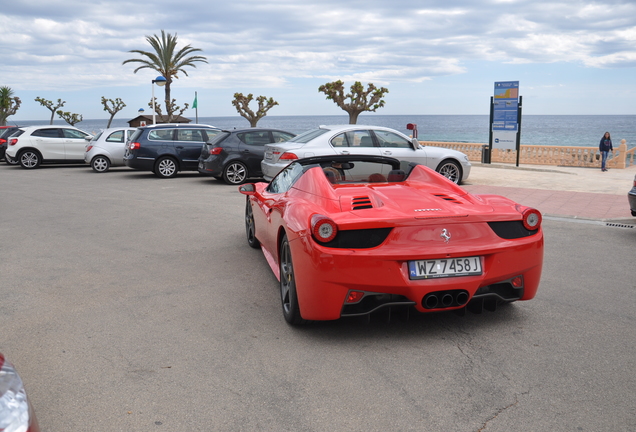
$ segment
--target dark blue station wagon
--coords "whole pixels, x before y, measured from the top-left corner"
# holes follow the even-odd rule
[[[124,157],[124,165],[134,169],[151,171],[161,178],[172,178],[180,171],[198,171],[198,161],[203,145],[221,132],[220,129],[207,125],[193,124],[159,124],[137,128],[131,137],[128,143]]]

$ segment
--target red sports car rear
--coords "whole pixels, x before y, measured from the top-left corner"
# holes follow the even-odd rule
[[[364,315],[386,308],[413,307],[421,313],[466,308],[477,311],[484,307],[493,309],[500,303],[534,298],[539,284],[543,258],[543,239],[540,213],[500,196],[472,195],[429,168],[381,157],[343,157],[311,158],[294,162],[269,184],[259,183],[242,187],[242,192],[248,195],[246,214],[246,228],[250,245],[260,245],[274,272],[280,279],[284,317],[293,325],[308,320],[329,320],[347,316]]]

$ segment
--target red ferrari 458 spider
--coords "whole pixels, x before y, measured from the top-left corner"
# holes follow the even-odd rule
[[[390,310],[397,307],[427,312],[468,309],[477,312],[485,308],[492,310],[500,303],[533,299],[539,285],[543,260],[543,237],[540,212],[496,195],[473,195],[427,167],[386,157],[349,155],[305,158],[292,162],[269,183],[245,184],[238,189],[247,196],[245,219],[248,245],[255,248],[260,247],[279,281],[284,319],[294,325],[310,320],[331,320],[347,316],[367,315],[380,310]]]

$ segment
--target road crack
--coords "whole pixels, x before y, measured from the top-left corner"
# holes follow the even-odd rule
[[[505,411],[517,405],[519,401],[519,394],[515,394],[515,401],[510,404],[500,409],[492,416],[483,423],[482,427],[481,427],[476,431],[478,432],[482,432],[488,427],[488,423],[489,423],[494,420],[501,414]],[[520,394],[521,396],[529,394],[530,390],[527,391]]]

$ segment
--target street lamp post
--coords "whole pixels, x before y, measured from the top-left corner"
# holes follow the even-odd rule
[[[154,85],[156,84],[159,86],[164,86],[166,83],[166,78],[162,76],[158,76],[156,79],[152,80],[152,100],[153,120],[153,125],[156,124],[155,117],[156,113],[155,108],[155,106]]]

